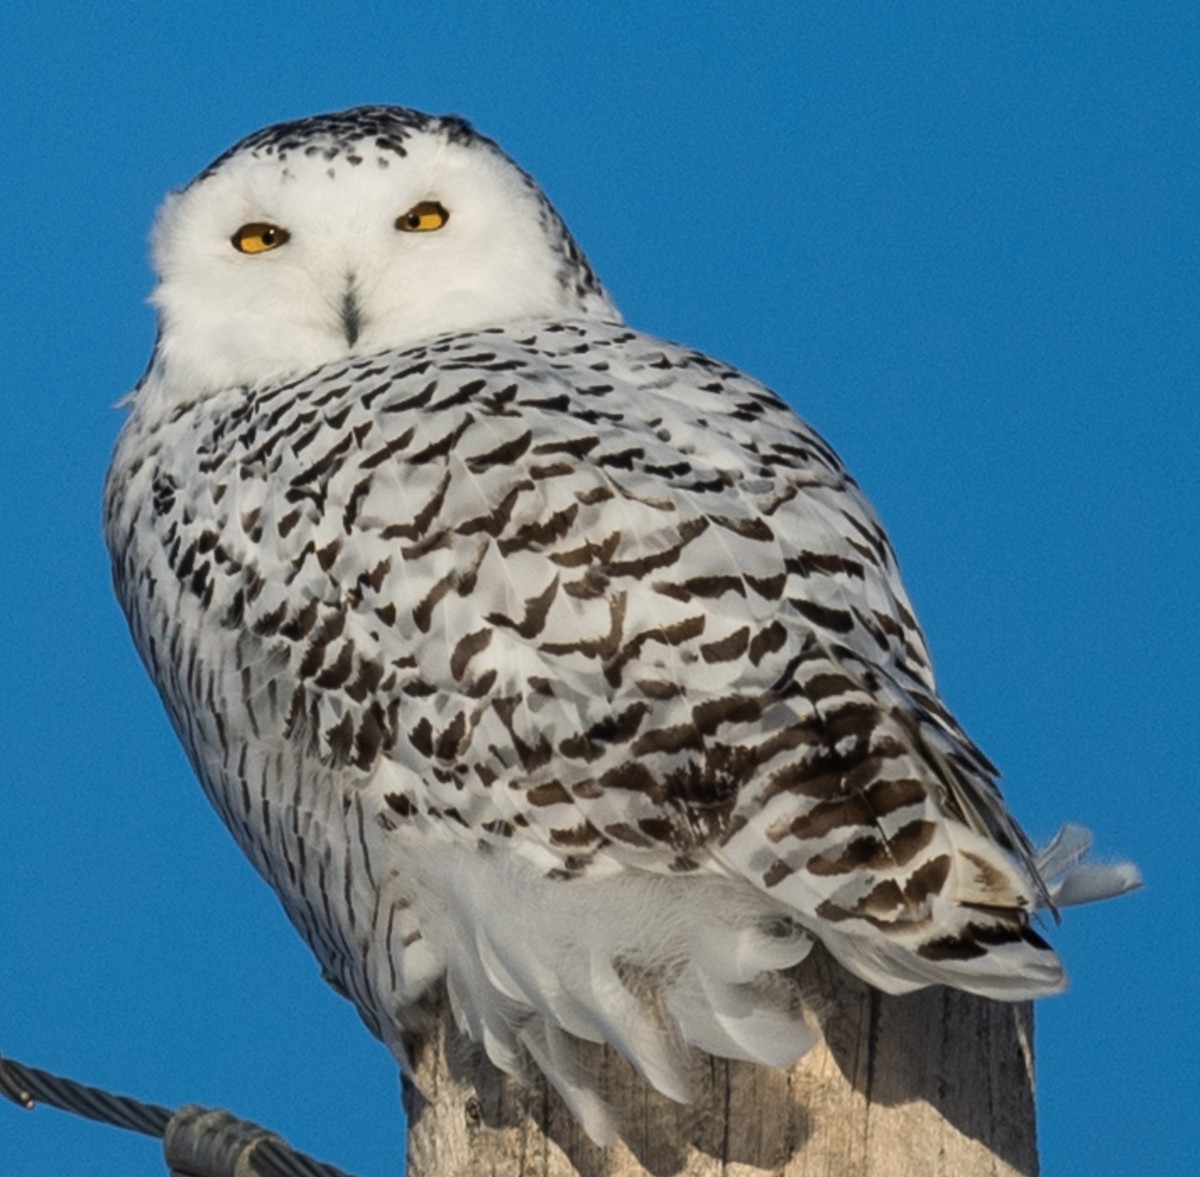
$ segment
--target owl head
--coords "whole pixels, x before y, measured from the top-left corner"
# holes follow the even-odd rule
[[[165,201],[153,234],[159,337],[149,374],[159,382],[197,392],[266,381],[344,358],[415,344],[443,334],[530,319],[597,317],[619,319],[618,312],[541,188],[494,144],[458,117],[433,117],[406,108],[370,106],[270,126],[241,140]]]

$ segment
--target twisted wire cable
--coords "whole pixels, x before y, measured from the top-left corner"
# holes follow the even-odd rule
[[[0,1055],[0,1095],[29,1110],[40,1102],[86,1118],[163,1139],[166,1160],[171,1177],[351,1177],[342,1170],[317,1161],[293,1149],[284,1139],[252,1123],[238,1119],[226,1111],[187,1105],[175,1111],[30,1067]]]

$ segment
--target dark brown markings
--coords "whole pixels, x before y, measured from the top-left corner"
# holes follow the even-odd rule
[[[684,693],[684,688],[678,683],[664,680],[640,679],[635,682],[636,687],[647,697],[658,700],[664,700],[680,696]]]
[[[787,643],[787,629],[776,620],[753,636],[749,645],[749,656],[753,665],[758,666],[764,657],[781,649]]]
[[[437,759],[444,761],[450,761],[456,758],[461,748],[467,732],[466,714],[459,710],[438,738],[435,748],[435,755]]]
[[[593,436],[583,436],[562,441],[540,443],[533,447],[532,453],[540,455],[557,454],[562,453],[581,461],[600,443],[600,438]]]
[[[450,658],[451,674],[455,680],[462,680],[470,660],[490,645],[494,632],[492,628],[486,627],[466,635],[457,642]]]
[[[556,780],[552,780],[539,785],[527,791],[525,796],[530,805],[537,807],[544,807],[571,802],[571,796],[560,782]]]
[[[671,498],[636,494],[627,487],[622,485],[614,479],[612,484],[624,499],[639,503],[660,511],[674,514],[678,509],[676,504]]]
[[[782,596],[786,583],[786,574],[781,573],[774,576],[766,577],[756,577],[745,573],[742,578],[760,597],[770,601],[778,601]]]
[[[317,619],[320,603],[317,599],[312,599],[301,609],[293,614],[286,622],[279,626],[279,633],[290,640],[297,641],[307,636]]]
[[[451,591],[455,591],[461,596],[465,596],[474,590],[478,575],[478,569],[486,552],[486,547],[481,545],[472,560],[461,570],[455,569],[436,583],[413,611],[412,615],[415,623],[423,633],[428,633],[431,624],[433,612],[439,602]]]
[[[722,528],[733,532],[741,537],[761,542],[766,542],[774,540],[775,536],[773,529],[762,518],[738,519],[740,518],[710,514],[708,518]]]
[[[646,473],[659,478],[672,479],[681,478],[691,473],[693,468],[691,462],[681,460],[674,463],[666,464],[642,463],[642,469]]]
[[[586,733],[588,739],[602,743],[621,744],[629,742],[637,733],[645,717],[651,709],[646,703],[638,702],[627,707],[616,715],[610,715],[591,726]]]
[[[482,698],[491,692],[498,677],[498,673],[494,668],[485,672],[470,683],[463,686],[462,692],[466,697],[476,699]]]
[[[873,835],[861,836],[844,845],[836,856],[829,852],[815,856],[808,861],[805,868],[812,874],[825,877],[849,873],[863,869],[879,870],[907,865],[918,852],[930,844],[937,831],[937,824],[919,819],[905,825],[893,837],[883,840]]]
[[[446,370],[454,370],[470,368],[494,372],[506,372],[524,369],[526,365],[523,361],[512,359],[506,359],[493,362],[482,362],[458,363],[450,362],[443,365]]]
[[[621,541],[623,533],[615,530],[601,541],[589,540],[579,547],[565,552],[549,552],[549,557],[554,563],[567,568],[585,566],[593,563],[608,564]]]
[[[582,505],[592,505],[610,500],[616,497],[616,492],[608,486],[599,486],[586,491],[576,491],[575,496]]]
[[[385,795],[384,799],[388,806],[402,818],[411,817],[416,811],[416,807],[409,797],[403,794],[390,793]]]
[[[851,678],[837,672],[832,671],[812,676],[803,682],[804,693],[815,702],[856,692],[861,688]]]
[[[382,539],[398,538],[415,541],[423,537],[442,509],[451,480],[450,473],[446,472],[430,499],[413,517],[412,522],[408,524],[390,524],[379,533]]]
[[[438,692],[438,687],[422,678],[418,677],[405,682],[401,688],[403,694],[412,698],[426,698]]]
[[[849,611],[830,607],[795,597],[789,597],[788,602],[809,621],[818,626],[839,633],[848,633],[853,631],[855,627],[854,618]]]
[[[350,761],[353,748],[354,727],[351,717],[348,713],[343,715],[339,721],[325,731],[325,739],[329,747],[331,757],[334,763],[344,763]]]
[[[589,739],[586,735],[579,734],[562,739],[559,744],[558,749],[561,755],[573,760],[581,760],[590,763],[604,756],[607,751],[605,747]]]
[[[422,717],[408,733],[409,740],[413,747],[425,757],[431,757],[433,753],[433,732],[431,723],[427,717]]]
[[[449,532],[444,528],[426,536],[414,543],[402,546],[400,550],[402,557],[406,560],[417,560],[434,551],[447,549],[451,546],[452,539]]]
[[[276,609],[264,612],[254,619],[251,624],[251,631],[257,636],[273,636],[282,624],[286,615],[287,610],[286,603],[279,605]]]
[[[638,579],[644,578],[648,573],[677,563],[685,548],[695,539],[708,529],[709,521],[704,517],[683,521],[678,528],[679,542],[659,552],[633,559],[620,561],[615,560],[608,564],[605,570],[612,576],[631,576]]]
[[[666,818],[651,818],[640,819],[637,823],[637,827],[640,832],[652,841],[673,844],[676,837],[676,829],[674,823]]]
[[[466,828],[470,828],[469,822],[456,807],[447,807],[441,811],[441,816],[454,821]]]
[[[409,411],[423,408],[428,404],[437,388],[437,380],[432,380],[415,394],[401,401],[391,403],[383,406],[382,412],[389,414]],[[386,385],[377,391],[382,391],[391,386]]]
[[[367,475],[356,484],[346,500],[342,515],[343,530],[349,534],[357,518],[363,500],[369,492],[372,484],[372,475]]]
[[[888,637],[904,642],[904,634],[899,624],[891,615],[877,611],[873,611],[872,615],[875,625]]]
[[[796,817],[786,829],[793,837],[804,840],[818,839],[839,828],[850,826],[874,826],[877,819],[909,806],[923,804],[928,796],[924,785],[916,780],[879,781],[869,785],[862,779],[874,777],[880,769],[880,758],[873,756],[862,759],[850,771],[837,772],[838,795],[818,803],[807,813]],[[825,793],[830,772],[809,778],[804,792],[811,796],[813,787],[819,783]]]
[[[570,397],[565,393],[557,395],[537,398],[521,398],[517,403],[522,408],[529,408],[553,412],[565,412],[569,411],[571,403]]]
[[[544,480],[557,477],[569,476],[575,473],[575,467],[568,463],[560,462],[543,465],[534,465],[529,468],[530,476],[536,480]]]
[[[635,461],[642,459],[645,455],[644,447],[637,446],[628,448],[624,450],[612,453],[598,455],[594,460],[596,466],[607,467],[628,471],[633,471]]]
[[[781,443],[777,442],[771,444],[770,448],[775,452],[782,455],[798,459],[800,463],[807,464],[811,457],[810,451],[806,447],[793,445],[788,443]]]
[[[495,698],[492,702],[492,707],[507,731],[522,767],[528,773],[533,773],[545,766],[553,758],[553,749],[544,736],[539,735],[537,745],[531,745],[519,735],[514,726],[513,717],[516,710],[524,701],[522,696],[517,694]]]
[[[646,630],[634,635],[621,647],[619,652],[605,667],[605,678],[613,685],[619,685],[625,665],[640,656],[644,646],[651,642],[678,647],[703,633],[706,623],[706,616],[700,614],[669,625]],[[622,614],[624,614],[625,597],[621,594]]]
[[[643,765],[635,761],[630,761],[605,772],[600,778],[600,784],[605,789],[615,789],[645,793],[654,800],[661,801],[665,799],[664,785]]]
[[[342,543],[341,539],[334,539],[324,547],[316,549],[316,554],[319,565],[323,571],[328,572],[332,567],[341,551]]]
[[[948,936],[920,945],[916,951],[924,958],[933,961],[950,960],[970,960],[985,955],[989,948],[1024,942],[1039,950],[1049,951],[1050,947],[1041,936],[1028,926],[1021,915],[1014,915],[1011,921],[1000,921],[992,923],[969,922],[957,935]]]
[[[500,503],[493,510],[466,520],[454,528],[459,535],[470,535],[482,532],[494,537],[500,535],[510,523],[513,511],[520,495],[535,488],[535,484],[529,480],[522,480],[511,488]]]
[[[518,418],[521,414],[510,407],[517,395],[517,386],[513,384],[501,389],[486,393],[477,403],[484,414],[491,417],[499,417]]]
[[[563,538],[568,533],[578,514],[579,504],[575,503],[553,513],[543,521],[530,523],[520,527],[514,535],[501,541],[498,546],[502,556],[526,548],[539,548]]]
[[[243,589],[239,588],[235,593],[225,611],[221,616],[221,625],[226,628],[239,629],[243,627],[245,619],[245,594]],[[153,588],[153,582],[151,582],[148,599],[152,600],[154,595]]]
[[[857,579],[863,579],[865,575],[864,565],[858,561],[837,555],[804,551],[786,558],[784,564],[787,572],[804,577],[815,575],[834,575],[841,574]]]
[[[475,417],[468,413],[456,427],[437,441],[431,443],[422,450],[409,456],[407,460],[412,465],[426,464],[438,458],[445,458],[450,455],[461,438],[475,421]]]
[[[657,753],[671,754],[687,751],[703,751],[705,746],[702,735],[693,724],[681,724],[665,727],[652,729],[639,736],[632,745],[631,752],[636,756],[650,755]]]
[[[556,574],[546,588],[540,594],[524,599],[524,618],[519,622],[497,612],[489,613],[484,619],[493,625],[514,629],[522,638],[531,639],[538,637],[544,629],[548,613],[559,589],[559,576]]]
[[[579,580],[563,582],[563,591],[570,596],[582,600],[598,599],[607,595],[610,582],[610,578],[593,569],[588,569]]]
[[[770,888],[775,886],[794,873],[794,869],[782,860],[776,859],[763,875],[763,883],[765,887]]]
[[[610,839],[640,848],[646,848],[651,845],[650,840],[627,823],[615,823],[604,827],[604,835]]]
[[[725,638],[700,645],[700,653],[703,660],[710,664],[738,659],[744,654],[749,644],[750,636],[749,626],[744,626]]]
[[[335,611],[326,615],[314,632],[298,669],[299,675],[303,678],[310,678],[319,671],[324,664],[326,650],[330,644],[341,636],[346,624],[346,615],[340,611]]]
[[[386,557],[369,571],[359,574],[358,583],[368,585],[374,592],[378,593],[382,587],[385,579],[391,569],[391,559]]]
[[[655,591],[686,603],[694,597],[706,599],[715,599],[730,591],[745,598],[745,585],[742,577],[735,575],[711,575],[690,578],[678,584],[664,581],[656,582],[653,587]]]
[[[366,698],[377,689],[383,677],[383,667],[378,663],[368,660],[360,659],[357,672],[354,679],[345,686],[346,694],[354,701],[360,703],[365,702]]]
[[[913,906],[923,905],[930,896],[940,893],[949,875],[951,868],[951,860],[949,855],[944,854],[931,859],[916,869],[910,877],[904,888],[906,900]]]
[[[318,483],[323,487],[327,482],[330,475],[340,468],[342,461],[351,448],[353,440],[347,433],[340,441],[309,467],[291,479],[289,484],[291,488],[297,489],[314,482]]]
[[[582,847],[601,841],[601,836],[594,826],[585,821],[578,825],[567,829],[551,829],[548,834],[552,844],[561,846]],[[580,863],[579,870],[585,864]]]
[[[984,858],[969,851],[963,850],[960,856],[965,859],[976,869],[976,884],[985,891],[992,891],[999,895],[1004,895],[1011,892],[1011,879]]]
[[[285,539],[302,517],[302,511],[298,508],[279,518],[277,525],[277,530],[280,537]]]
[[[451,394],[431,404],[427,411],[432,414],[460,406],[473,400],[486,386],[485,380],[479,379],[468,381]]]
[[[480,475],[495,466],[504,466],[513,464],[528,451],[532,443],[532,431],[527,431],[520,436],[504,443],[491,450],[484,453],[468,456],[464,460],[469,472]]]
[[[347,403],[337,410],[331,410],[324,415],[324,423],[331,431],[338,431],[343,427],[350,413],[355,406],[351,403]],[[333,396],[332,392],[314,400],[314,406],[322,406],[330,401]]]
[[[241,525],[243,530],[252,541],[256,543],[261,540],[263,532],[261,521],[261,508],[255,508],[241,515]]]
[[[885,566],[889,563],[889,550],[886,538],[878,528],[870,528],[858,519],[854,513],[843,509],[839,513],[866,542],[870,549],[870,553],[879,564]]]
[[[169,472],[158,473],[153,481],[151,497],[153,511],[157,515],[163,515],[169,513],[175,505],[178,482]]]
[[[394,456],[404,451],[411,443],[415,435],[415,429],[411,427],[397,437],[388,442],[378,450],[362,459],[359,464],[363,470],[372,470],[391,460]]]
[[[754,723],[761,718],[763,705],[760,699],[742,695],[733,694],[723,697],[705,701],[692,707],[692,720],[698,730],[704,735],[714,734],[724,723]]]

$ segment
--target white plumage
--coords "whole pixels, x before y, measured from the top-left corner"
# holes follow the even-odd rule
[[[768,390],[722,362],[630,330],[537,185],[463,121],[374,106],[268,128],[242,141],[168,201],[155,232],[160,338],[112,460],[104,506],[115,581],[136,642],[210,799],[338,986],[404,1063],[405,1042],[423,1029],[422,1002],[443,980],[459,1026],[510,1074],[540,1066],[598,1140],[609,1133],[606,1111],[573,1057],[572,1038],[612,1042],[659,1091],[685,1100],[690,1049],[782,1067],[813,1041],[787,970],[819,939],[852,971],[890,993],[940,982],[1012,1000],[1060,989],[1062,965],[1030,924],[1035,907],[1103,898],[1138,885],[1134,868],[1080,866],[1089,836],[1072,826],[1039,859],[1003,804],[990,766],[939,702],[925,646],[882,527],[831,449]]]

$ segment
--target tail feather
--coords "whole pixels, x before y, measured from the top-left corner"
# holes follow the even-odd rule
[[[1092,848],[1093,837],[1089,829],[1069,822],[1063,826],[1055,837],[1036,857],[1036,867],[1044,882],[1053,905],[1057,908],[1095,902],[1125,894],[1143,885],[1141,873],[1133,863],[1095,864],[1082,861]]]

